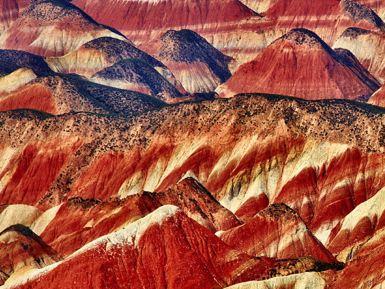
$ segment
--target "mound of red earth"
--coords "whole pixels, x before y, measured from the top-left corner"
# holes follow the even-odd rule
[[[313,30],[330,44],[347,28],[353,26],[365,29],[385,30],[385,25],[379,16],[372,10],[368,7],[353,0],[326,0],[315,3],[305,0],[276,0],[269,3],[269,7],[265,14],[270,18],[275,19],[275,26],[274,30],[276,35],[279,36],[280,31],[286,32],[290,29],[301,27]]]
[[[64,260],[41,270],[35,271],[19,280],[15,278],[11,284],[21,288],[73,288],[74,284],[82,288],[119,288],[123,285],[132,288],[165,288],[222,288],[228,285],[244,281],[264,279],[270,277],[314,270],[318,270],[323,266],[327,268],[335,268],[334,264],[322,264],[310,259],[281,261],[265,258],[255,258],[239,252],[227,246],[211,232],[188,217],[175,206],[163,206],[152,213],[118,231],[102,237],[88,244]]]
[[[227,230],[233,227],[239,226],[242,222],[238,220],[236,216],[227,209],[222,206],[206,188],[195,179],[190,177],[187,177],[176,184],[166,191],[161,193],[157,193],[153,196],[163,205],[169,204],[177,206],[183,210],[188,216],[203,226],[213,231],[218,231]]]
[[[127,196],[123,199],[114,199],[106,201],[102,201],[95,199],[83,199],[78,197],[72,198],[55,208],[56,212],[41,235],[44,240],[64,256],[67,256],[86,244],[99,237],[110,233],[123,227],[127,224],[143,217],[163,205],[177,205],[191,218],[203,226],[213,231],[230,229],[232,227],[240,225],[241,222],[229,211],[222,206],[200,183],[193,179],[187,178],[165,192],[161,193],[155,193],[145,192],[138,194]]]
[[[373,75],[382,82],[385,80],[385,32],[379,32],[361,29],[353,27],[345,30],[343,34],[338,38],[333,47],[349,49],[370,72]]]
[[[61,57],[52,57],[46,58],[47,62],[54,71],[61,73],[74,73],[89,77],[102,70],[113,65],[118,62],[125,59],[137,59],[145,62],[155,69],[178,88],[183,93],[183,88],[177,82],[172,74],[165,65],[153,57],[134,46],[131,42],[110,37],[101,37],[86,43],[79,48]]]
[[[231,75],[228,67],[231,60],[232,59],[222,53],[215,48],[202,37],[193,31],[184,29],[179,31],[171,30],[162,35],[161,40],[161,45],[157,53],[159,58],[174,74],[186,90],[190,93],[206,93],[214,91],[217,86],[227,80]]]
[[[183,100],[184,95],[154,68],[146,62],[139,59],[135,59],[129,58],[130,59],[125,59],[118,62],[113,65],[102,70],[93,75],[90,79],[94,82],[122,89],[134,91],[154,96],[156,98],[171,103]]]
[[[379,83],[366,70],[352,54],[345,51],[334,51],[321,39],[314,33],[305,29],[295,29],[274,42],[265,49],[252,61],[241,66],[228,81],[219,87],[217,91],[223,97],[230,97],[239,93],[261,93],[284,94],[307,99],[328,99],[332,98],[355,99],[368,99],[379,87]]]
[[[117,114],[125,115],[127,117],[139,114],[152,109],[157,109],[165,105],[162,101],[156,99],[148,95],[126,90],[118,89],[97,84],[90,82],[78,76],[54,75],[33,79],[25,84],[21,83],[15,90],[4,92],[0,100],[0,111],[20,109],[32,109],[42,111],[51,114],[62,114],[72,112],[87,112]],[[6,76],[4,81],[8,81],[12,78],[16,78],[20,77],[20,73],[14,74]],[[20,81],[20,79],[16,79],[14,82]],[[1,84],[2,78],[0,79]]]
[[[188,0],[142,1],[108,1],[104,1],[76,0],[72,2],[90,15],[97,21],[118,29],[142,49],[152,54],[156,53],[160,37],[169,30],[191,29],[198,33],[215,47],[231,57],[236,57],[238,61],[245,62],[244,57],[253,57],[258,49],[266,45],[266,38],[263,32],[267,25],[264,20],[260,25],[261,16],[248,8],[238,0]]]
[[[332,254],[318,241],[304,223],[297,213],[284,204],[273,204],[257,214],[244,224],[221,233],[219,236],[224,242],[230,246],[253,256],[265,256],[283,259],[310,256],[318,260],[331,263],[336,261]]]
[[[28,7],[24,9],[22,13],[7,29],[2,32],[0,39],[0,45],[2,48],[28,51],[43,56],[60,56],[78,48],[83,44],[95,38],[106,36],[125,39],[120,33],[97,23],[80,9],[64,0],[34,0],[30,2]]]
[[[27,227],[19,224],[18,225],[14,225],[4,230],[0,234],[0,284],[2,285],[10,276],[16,272],[28,269],[42,268],[59,261],[60,259],[55,251],[49,246],[37,235]]]
[[[123,1],[109,1],[107,5],[104,1],[78,0],[70,1],[85,11],[97,21],[115,28],[124,33],[130,38],[137,35],[143,37],[150,31],[162,30],[173,27],[191,27],[206,28],[211,25],[214,28],[222,23],[240,21],[256,14],[237,0],[210,0],[202,0],[194,1],[188,0],[176,1],[172,0],[158,1],[129,1],[128,3]]]

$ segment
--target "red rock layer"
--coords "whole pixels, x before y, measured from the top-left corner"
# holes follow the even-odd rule
[[[205,187],[196,180],[192,178],[187,178],[182,180],[165,192],[155,194],[155,198],[164,205],[171,204],[179,207],[190,217],[202,225],[214,231],[218,231],[227,230],[233,227],[240,225],[241,223],[230,211],[223,207]]]
[[[220,234],[220,238],[227,244],[232,247],[251,255],[258,256],[265,256],[283,259],[288,258],[297,258],[306,256],[310,256],[325,262],[334,262],[336,261],[332,254],[318,241],[296,213],[284,204],[275,204],[260,212],[243,225],[229,230]]]
[[[4,165],[0,174],[2,178],[8,179],[8,181],[2,188],[2,203],[13,204],[21,203],[28,204],[32,204],[36,203],[43,198],[49,188],[58,176],[61,170],[66,163],[70,155],[76,151],[82,143],[75,138],[62,139],[58,138],[50,141],[31,143],[22,148],[19,153],[12,156],[9,160],[8,164]]]
[[[40,273],[30,276],[29,280],[16,288],[73,288],[74,284],[82,288],[166,288],[220,288],[233,283],[256,279],[262,279],[277,274],[310,269],[314,264],[304,261],[288,261],[280,262],[265,258],[254,258],[238,252],[228,247],[211,232],[193,221],[173,206],[166,206],[159,209],[145,218],[130,225],[125,229],[101,238],[91,243],[64,261],[53,266]]]
[[[159,207],[160,203],[149,193],[145,193],[128,197],[123,200],[113,200],[102,202],[96,199],[90,199],[72,198],[60,206],[60,208],[53,219],[41,234],[42,239],[49,244],[63,256],[67,256],[93,240],[117,230],[143,217]]]
[[[12,110],[24,108],[25,109],[32,109],[46,112],[52,114],[60,114],[56,106],[56,102],[50,90],[46,87],[39,84],[32,84],[22,88],[1,98],[0,101],[0,111]]]
[[[22,270],[24,268],[41,268],[59,261],[60,259],[55,251],[49,246],[38,236],[29,229],[29,228],[22,225],[15,225],[8,228],[0,233],[0,261],[1,263],[0,268],[1,272],[0,277],[0,284],[2,285],[8,278],[12,274],[16,271]]]
[[[20,17],[22,12],[29,2],[28,0],[5,0],[0,2],[0,24],[1,26],[0,30],[2,30],[9,26],[19,17]]]
[[[370,72],[373,75],[383,83],[385,80],[385,62],[384,58],[385,54],[385,33],[361,29],[353,27],[346,30],[343,33],[337,40],[332,47],[349,49]]]
[[[269,206],[269,200],[266,194],[262,193],[256,197],[252,197],[242,204],[239,209],[235,212],[235,215],[241,219],[243,221],[248,221],[252,219],[252,217],[262,210]]]
[[[241,66],[228,81],[217,89],[222,97],[230,97],[239,93],[259,93],[284,94],[307,99],[321,99],[340,98],[355,99],[362,98],[366,99],[379,87],[379,83],[372,77],[366,71],[352,55],[346,58],[333,51],[330,47],[311,31],[303,29],[295,29],[271,44],[265,49],[252,61]]]
[[[381,288],[385,281],[385,268],[384,266],[385,250],[384,246],[385,236],[383,229],[366,242],[357,248],[355,248],[354,257],[339,274],[336,275],[331,273],[326,274],[329,285],[329,288],[335,289],[343,287],[348,289],[363,288]]]
[[[164,105],[163,102],[150,96],[132,91],[117,89],[112,87],[102,86],[86,80],[77,76],[50,76],[37,78],[27,83],[8,93],[4,93],[0,100],[0,111],[19,109],[32,109],[56,115],[77,111],[102,113],[123,114],[127,116],[146,111],[148,109],[156,109]]]
[[[4,160],[1,176],[2,184],[7,188],[0,198],[1,203],[13,202],[51,206],[74,197],[104,200],[114,197],[132,195],[143,190],[164,192],[186,175],[195,175],[221,204],[234,211],[250,199],[264,193],[270,203],[285,203],[297,211],[308,226],[325,243],[332,228],[358,205],[371,197],[384,187],[383,163],[384,157],[380,150],[382,143],[382,111],[377,112],[370,106],[343,101],[331,101],[313,102],[280,97],[247,95],[225,100],[218,100],[172,106],[130,120],[99,115],[77,114],[46,118],[26,112],[9,112],[0,114],[2,127],[0,139],[3,146],[1,155]],[[39,160],[32,153],[31,161],[26,163],[22,153],[25,147],[39,144],[39,159],[50,159],[50,152],[42,143],[57,141],[69,144],[68,134],[82,142],[74,151],[68,149],[64,155],[66,161],[58,167],[59,173],[52,182],[38,173],[42,168],[29,164]],[[36,190],[30,184],[34,180],[45,185]],[[64,151],[56,142],[55,147]],[[44,165],[44,171],[52,165]],[[17,136],[9,139],[10,134]],[[176,200],[182,204],[185,200]]]
[[[380,17],[373,11],[367,7],[359,4],[357,1],[349,0],[331,0],[319,1],[315,3],[304,0],[277,0],[272,3],[266,13],[267,16],[276,20],[274,31],[282,30],[285,34],[291,28],[301,27],[313,30],[323,38],[328,44],[332,44],[337,37],[347,28],[353,26],[368,29],[384,30],[385,26]]]
[[[104,36],[109,36],[117,38],[124,39],[122,35],[109,29],[104,26],[97,23],[82,11],[75,6],[63,0],[38,0],[36,1],[31,1],[20,17],[17,18],[2,34],[0,38],[0,44],[2,48],[22,50],[45,56],[61,56],[77,48],[83,44],[93,39]]]
[[[186,1],[173,1],[169,0],[161,1],[131,1],[113,0],[109,1],[108,5],[102,1],[76,0],[72,2],[85,11],[97,21],[115,28],[125,33],[129,36],[131,31],[133,32],[137,31],[166,30],[171,27],[185,27],[194,26],[203,27],[206,25],[237,21],[253,16],[253,12],[237,0],[209,1],[210,0]],[[171,11],[165,14],[164,11]],[[146,18],[142,17],[146,14]]]

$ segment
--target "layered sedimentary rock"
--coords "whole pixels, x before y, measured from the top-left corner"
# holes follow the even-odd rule
[[[377,80],[368,73],[355,58],[352,54],[332,50],[327,44],[314,33],[305,29],[295,29],[274,42],[265,49],[252,61],[241,66],[227,82],[219,87],[216,91],[223,97],[230,97],[239,93],[263,93],[284,94],[307,99],[328,99],[333,98],[356,99],[368,99],[379,86]]]
[[[347,28],[353,26],[365,29],[385,30],[384,24],[380,17],[372,10],[368,7],[352,0],[331,0],[319,1],[315,3],[304,0],[277,0],[270,4],[270,7],[266,13],[267,17],[275,19],[275,24],[274,33],[286,32],[290,29],[298,27],[303,27],[314,31],[324,39],[330,46],[338,36]]]
[[[180,84],[164,64],[148,54],[134,46],[131,42],[110,37],[101,37],[86,43],[79,48],[61,57],[50,57],[45,60],[54,71],[62,73],[74,73],[89,77],[102,70],[113,65],[118,62],[125,59],[135,59],[144,61],[156,70],[183,93],[184,91]]]
[[[316,239],[298,215],[294,211],[284,204],[274,204],[257,214],[243,225],[231,229],[220,234],[220,238],[227,244],[250,255],[257,256],[265,256],[283,259],[310,256],[318,260],[331,263],[336,261],[332,254]]]
[[[235,211],[250,199],[265,194],[269,203],[285,203],[297,211],[308,227],[325,244],[333,227],[358,205],[374,195],[384,186],[382,143],[382,111],[371,106],[340,101],[309,102],[288,98],[253,96],[247,95],[225,100],[219,100],[173,106],[130,120],[98,115],[76,114],[50,118],[36,113],[18,112],[2,113],[2,158],[4,162],[1,172],[2,187],[1,202],[10,203],[38,204],[44,207],[58,205],[63,200],[75,197],[104,200],[121,195],[125,196],[146,191],[165,191],[176,183],[187,174],[196,176],[222,205]],[[50,166],[49,175],[35,173],[45,170],[47,162]],[[13,134],[15,138],[9,139],[8,134]]]
[[[183,210],[188,216],[207,228],[213,231],[223,231],[240,225],[242,222],[226,208],[222,206],[206,188],[195,179],[188,176],[166,191],[161,193],[156,193],[154,196],[159,202],[165,205],[170,204],[177,206]]]
[[[170,30],[161,36],[161,46],[157,54],[159,58],[174,74],[186,90],[190,93],[206,93],[214,91],[217,86],[227,80],[232,75],[228,69],[231,58],[223,54],[215,48],[203,38],[196,33],[190,30],[179,30],[181,31]]]
[[[379,80],[383,83],[385,79],[385,32],[379,32],[361,29],[352,27],[354,28],[348,28],[337,40],[334,45],[335,48],[344,48],[350,50],[369,71],[373,75]]]
[[[155,69],[151,65],[144,61],[130,58],[131,59],[125,59],[118,62],[113,65],[102,70],[93,75],[90,79],[95,82],[117,88],[134,91],[153,96],[163,101],[173,103],[184,99],[184,95]]]
[[[36,0],[30,2],[28,7],[24,9],[22,15],[15,20],[6,30],[2,32],[0,39],[0,48],[22,50],[45,56],[60,56],[76,49],[83,44],[95,38],[107,36],[123,39],[125,38],[119,33],[97,23],[80,9],[64,0]]]
[[[197,288],[220,288],[234,283],[251,280],[264,279],[271,276],[277,276],[291,272],[303,272],[307,270],[315,270],[318,265],[308,260],[291,260],[281,261],[265,258],[253,258],[228,247],[211,232],[190,219],[175,206],[163,206],[152,213],[120,230],[100,238],[88,244],[61,262],[56,263],[41,270],[35,270],[21,279],[13,278],[9,285],[20,285],[16,288],[72,288],[74,283],[82,288],[118,288],[122,284],[131,288],[142,286],[146,288]],[[92,268],[88,264],[92,258]],[[94,278],[87,278],[91,273]],[[191,270],[186,270],[187,264]]]
[[[142,113],[146,111],[162,107],[164,103],[148,95],[138,93],[131,91],[117,89],[96,84],[76,76],[55,76],[33,78],[25,84],[19,83],[14,90],[10,88],[2,94],[0,101],[0,111],[20,109],[32,109],[37,110],[51,114],[61,114],[78,111],[101,113],[123,114],[126,116],[130,116]],[[0,81],[7,81],[11,77],[18,77],[19,75],[11,75],[1,78]],[[23,81],[19,77],[18,82]]]
[[[0,233],[0,259],[1,263],[0,268],[1,271],[0,276],[0,282],[1,286],[12,274],[18,274],[22,275],[26,270],[41,268],[52,264],[59,261],[60,259],[56,252],[49,246],[37,235],[27,227],[19,224],[8,227]]]
[[[72,2],[90,15],[99,22],[118,29],[142,49],[153,54],[157,52],[156,47],[158,46],[160,37],[168,30],[190,29],[198,33],[218,49],[227,55],[234,57],[241,63],[253,57],[258,49],[266,46],[271,37],[264,34],[264,30],[269,26],[270,20],[264,20],[256,13],[237,0],[214,1],[204,0],[193,1],[189,0],[177,1],[173,0],[148,2],[144,1],[108,1],[108,5],[103,1],[76,0]]]

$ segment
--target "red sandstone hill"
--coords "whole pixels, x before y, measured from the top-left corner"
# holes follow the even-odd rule
[[[190,177],[187,177],[176,184],[166,191],[161,193],[156,193],[154,196],[159,202],[165,205],[170,204],[177,206],[180,208],[191,218],[202,225],[213,231],[218,231],[227,230],[233,227],[240,225],[241,221],[227,209],[221,205],[207,189],[195,179]]]
[[[223,97],[230,97],[238,93],[249,93],[256,92],[278,94],[286,94],[307,99],[345,98],[350,99],[367,99],[379,88],[379,84],[361,65],[352,54],[347,54],[341,51],[334,51],[314,33],[305,29],[295,29],[274,42],[265,49],[252,61],[241,66],[227,82],[219,87],[216,91]]]
[[[75,76],[55,75],[43,77],[30,77],[28,71],[19,71],[16,73],[0,78],[0,83],[12,80],[16,84],[13,91],[11,87],[2,93],[0,100],[0,111],[20,109],[33,109],[56,115],[72,112],[88,112],[118,114],[124,115],[128,117],[145,112],[145,111],[159,108],[166,104],[161,101],[148,95],[131,91],[112,88],[90,82],[80,77]],[[27,78],[25,84],[21,76]]]
[[[178,263],[162,263],[157,268],[179,268],[177,264],[184,264],[184,268],[194,260],[185,248],[195,251],[195,244],[218,248],[223,247],[211,230],[223,229],[238,230],[253,223],[254,218],[271,215],[268,209],[250,217],[245,225],[232,229],[237,219],[217,202],[235,211],[249,200],[264,194],[269,204],[285,203],[297,211],[303,222],[298,225],[307,227],[305,242],[314,246],[293,247],[284,254],[324,252],[324,245],[334,249],[338,239],[346,240],[339,257],[355,243],[359,235],[362,241],[375,237],[377,233],[366,229],[367,233],[346,238],[343,224],[347,222],[354,231],[355,222],[366,218],[360,206],[368,206],[384,186],[383,163],[383,131],[384,111],[373,106],[344,100],[310,101],[274,96],[246,95],[233,98],[175,105],[131,119],[83,113],[69,114],[55,117],[28,111],[0,112],[1,157],[5,162],[0,174],[3,187],[0,203],[32,204],[47,212],[39,233],[43,240],[66,258],[63,262],[36,272],[39,278],[26,284],[27,288],[38,288],[52,282],[61,276],[73,277],[76,271],[82,286],[111,286],[115,286],[117,280],[105,278],[105,265],[116,272],[126,260],[122,252],[129,252],[131,261],[147,252],[152,263],[141,263],[147,271],[162,251],[155,249],[149,239],[162,240],[169,228],[156,236],[143,239],[143,247],[133,251],[129,247],[110,255],[101,249],[94,251],[87,244],[96,238],[120,230],[164,204],[174,204],[180,206],[187,216],[183,217],[189,225],[193,222],[194,233],[177,233],[178,226],[170,228],[172,236],[178,236],[177,246],[187,240],[189,245],[178,247],[165,242],[166,247],[180,253]],[[268,268],[277,273],[277,267],[264,267],[252,257],[247,263],[247,275],[237,273],[237,263],[222,275],[207,279],[199,266],[191,266],[201,271],[188,270],[196,280],[206,280],[208,285],[213,280],[227,280],[222,287],[242,281],[257,279],[253,268]],[[310,270],[322,270],[323,266],[307,259],[286,267],[281,263],[299,261],[279,261],[278,271],[283,275]],[[359,259],[350,259],[342,274],[348,274],[360,266]],[[132,280],[147,280],[139,269],[131,275],[121,275]],[[367,216],[380,232],[380,211],[377,215]],[[207,189],[192,179],[179,182],[186,175],[197,176]],[[81,274],[92,274],[102,283],[91,283]],[[95,266],[84,268],[88,256],[93,256]],[[74,279],[65,279],[59,286],[73,286]],[[223,261],[221,253],[212,249],[210,255]],[[71,253],[84,246],[82,253],[72,258]],[[278,223],[287,224],[290,218],[278,218]],[[184,276],[182,270],[175,269],[173,276]],[[209,262],[216,271],[219,265],[211,258]],[[141,193],[143,189],[163,193]],[[197,232],[205,232],[202,238],[197,238]],[[226,245],[227,250],[243,255]],[[377,277],[383,271],[372,271]],[[16,275],[8,282],[16,282]],[[309,247],[316,248],[310,252],[306,251]],[[332,272],[336,279],[340,273]],[[236,277],[228,279],[226,273]],[[317,243],[314,236],[324,244]]]
[[[6,30],[2,32],[0,39],[0,45],[2,48],[22,50],[45,56],[58,56],[63,55],[77,48],[83,44],[95,38],[107,36],[124,39],[122,35],[102,25],[97,23],[80,9],[64,0],[32,0],[23,12]]]
[[[151,95],[160,100],[171,103],[180,101],[186,98],[186,95],[184,95],[154,68],[146,62],[138,59],[129,58],[120,61],[109,67],[105,68],[93,75],[90,79],[91,81],[117,88],[139,92],[144,94]]]
[[[320,269],[319,265],[331,268],[336,265],[322,265],[309,259],[280,261],[266,258],[254,258],[230,248],[221,241],[211,232],[189,218],[175,206],[163,206],[152,213],[118,231],[102,237],[88,244],[64,260],[40,270],[35,271],[19,280],[14,277],[13,284],[20,288],[73,288],[74,284],[82,288],[141,288],[198,288],[222,288],[228,285],[244,281],[263,279],[269,277]]]
[[[145,62],[156,70],[183,93],[185,93],[181,85],[177,82],[175,78],[165,65],[150,55],[134,46],[129,40],[122,40],[110,37],[102,37],[90,41],[86,43],[79,48],[61,57],[52,57],[46,58],[46,61],[53,70],[60,73],[74,73],[89,77],[102,70],[113,65],[118,62],[127,59],[134,59],[141,60]]]
[[[37,235],[27,227],[19,224],[9,227],[1,232],[0,235],[0,282],[1,286],[12,274],[22,272],[18,274],[23,274],[22,270],[42,268],[59,261],[60,259],[55,251],[49,246]]]
[[[251,198],[265,194],[269,203],[285,203],[297,211],[308,227],[321,242],[326,243],[332,228],[358,205],[376,194],[384,185],[382,169],[382,110],[366,105],[343,101],[310,102],[296,99],[268,96],[253,96],[247,95],[225,100],[218,100],[170,106],[130,120],[115,117],[80,113],[53,117],[21,111],[1,113],[1,152],[5,161],[0,174],[3,185],[0,201],[9,204],[22,203],[49,207],[57,205],[69,198],[78,197],[89,199],[107,200],[112,197],[125,196],[146,191],[166,191],[188,173],[199,177],[200,181],[222,205],[234,212]],[[51,169],[43,176],[35,172],[47,170],[47,166]],[[269,181],[272,176],[276,181]]]
[[[370,72],[373,75],[382,82],[385,80],[385,32],[378,32],[370,30],[366,30],[353,27],[345,30],[341,36],[337,40],[332,47],[338,48],[342,48],[349,49]]]
[[[219,234],[219,237],[227,244],[250,255],[257,256],[263,256],[279,258],[296,258],[310,256],[322,261],[331,263],[336,261],[332,254],[324,247],[320,241],[316,239],[312,233],[306,226],[297,213],[284,204],[274,204],[265,209],[260,212],[244,224]]]
[[[189,0],[177,1],[173,0],[157,1],[127,1],[115,0],[109,1],[107,7],[105,2],[101,1],[79,0],[75,0],[71,2],[88,13],[97,21],[115,28],[121,31],[130,37],[131,33],[135,34],[141,31],[162,30],[173,27],[190,27],[194,26],[203,28],[207,25],[219,25],[224,22],[232,22],[241,20],[256,15],[238,0],[216,0],[212,1],[208,0],[198,0],[193,1]]]
[[[184,29],[179,31],[171,30],[162,35],[160,48],[157,53],[158,57],[174,74],[186,90],[190,93],[206,93],[214,91],[217,86],[227,80],[231,75],[228,67],[231,60],[231,58],[223,54],[215,48],[202,37],[193,31]]]
[[[305,0],[277,0],[269,2],[269,7],[265,14],[270,18],[275,19],[276,27],[273,29],[277,32],[281,30],[285,32],[293,28],[301,27],[313,30],[330,44],[348,27],[354,26],[366,29],[384,30],[385,26],[380,17],[372,10],[368,7],[359,3],[358,1],[350,0],[328,0],[313,2]]]

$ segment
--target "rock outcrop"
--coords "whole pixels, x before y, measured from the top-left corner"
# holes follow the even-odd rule
[[[93,39],[105,36],[114,37],[120,39],[124,39],[123,35],[116,31],[97,23],[80,9],[64,0],[34,0],[30,2],[28,7],[24,9],[22,13],[7,29],[3,31],[0,37],[0,47],[8,49],[22,50],[44,56],[61,56],[79,47],[83,44]]]
[[[179,30],[181,31],[169,30],[161,38],[161,46],[157,54],[160,60],[170,69],[186,90],[190,93],[205,93],[212,92],[216,89],[218,85],[226,81],[231,75],[229,68],[231,58],[223,54],[215,48],[203,38],[196,33],[190,30]]]
[[[354,99],[368,99],[380,85],[360,64],[352,54],[334,51],[321,39],[314,33],[305,29],[295,29],[274,42],[265,49],[252,61],[241,66],[227,82],[219,87],[216,91],[223,97],[230,97],[239,93],[260,93],[283,94],[309,99],[329,99],[333,98]]]

